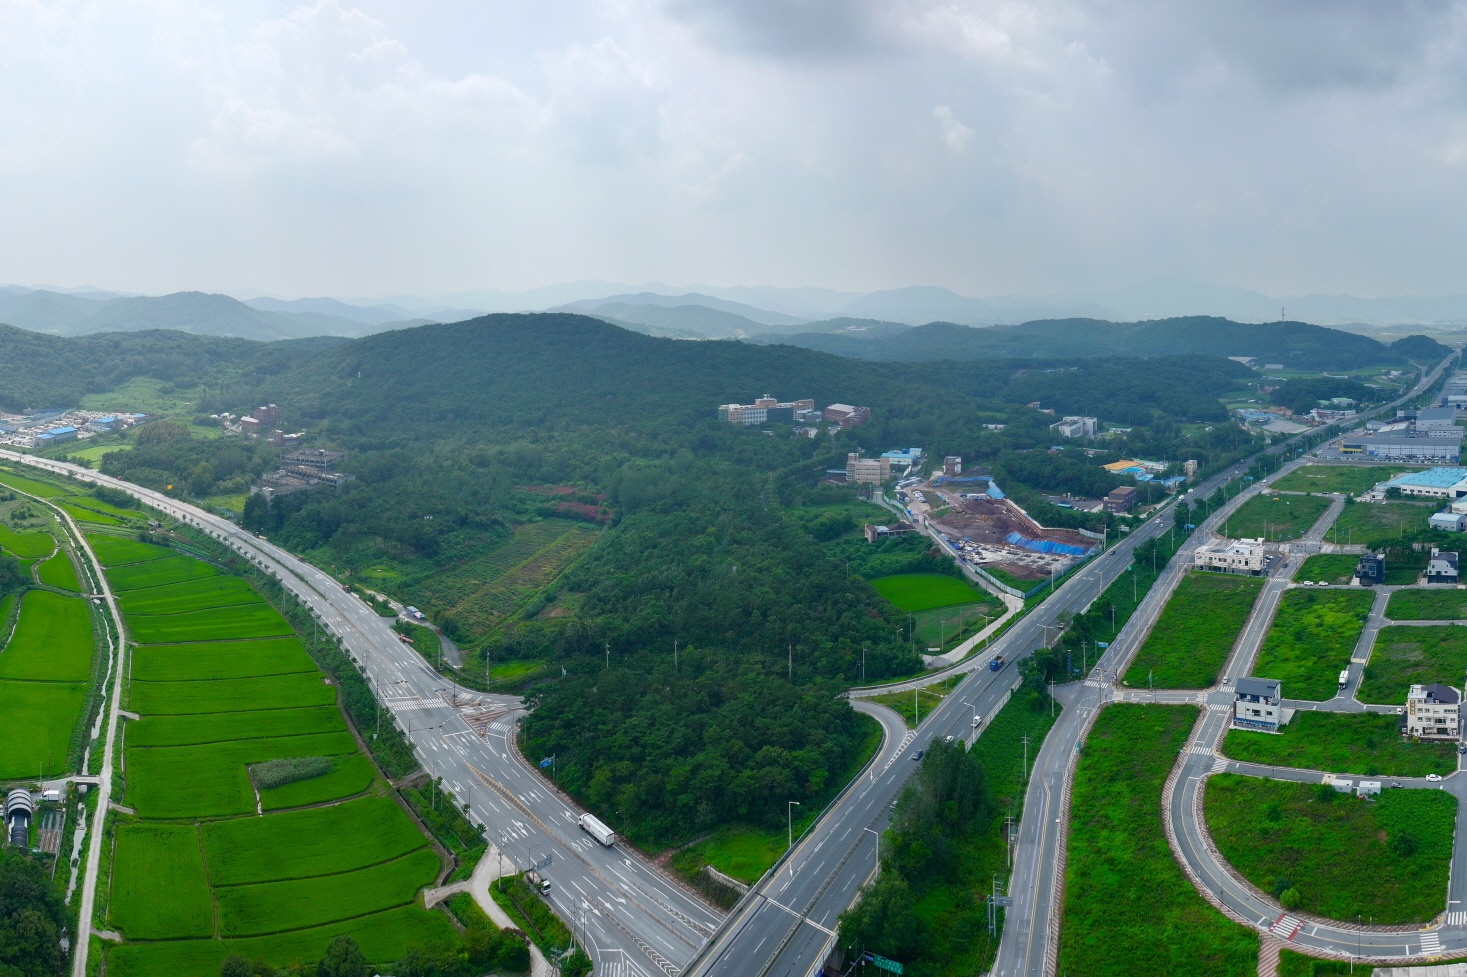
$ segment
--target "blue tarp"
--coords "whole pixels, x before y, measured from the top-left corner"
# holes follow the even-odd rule
[[[1036,552],[1077,556],[1084,556],[1089,554],[1093,549],[1045,540],[1032,540],[1015,531],[1006,536],[1006,540],[1009,544],[1019,546]]]
[[[1005,498],[1004,494],[995,483],[990,482],[987,493],[991,498],[998,500]]]

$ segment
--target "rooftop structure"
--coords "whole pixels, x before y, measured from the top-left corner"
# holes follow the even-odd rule
[[[1243,538],[1238,540],[1220,539],[1208,542],[1198,547],[1194,554],[1194,568],[1198,570],[1249,575],[1257,575],[1263,572],[1266,560],[1264,544],[1262,539]]]
[[[1067,438],[1092,437],[1098,433],[1098,419],[1094,417],[1078,416],[1066,416],[1060,421],[1050,425],[1050,429]]]
[[[1433,407],[1420,409],[1414,419],[1415,430],[1448,429],[1456,427],[1457,412],[1454,407]]]
[[[1384,489],[1397,488],[1402,495],[1426,498],[1453,499],[1467,496],[1467,468],[1455,467],[1434,467],[1424,471],[1401,474],[1382,484]]]
[[[831,404],[823,410],[823,420],[836,423],[843,429],[853,427],[871,419],[871,410],[867,407],[859,407],[843,404]]]
[[[1423,432],[1402,432],[1387,434],[1362,434],[1348,435],[1339,442],[1340,454],[1347,456],[1381,457],[1406,460],[1443,461],[1457,461],[1460,457],[1462,434],[1461,428],[1451,431],[1442,429]]]
[[[347,452],[313,448],[295,450],[283,456],[281,461],[290,466],[300,466],[320,470],[324,470],[334,467],[347,456]]]
[[[867,524],[864,528],[864,533],[868,543],[874,543],[886,539],[904,536],[917,531],[915,526],[904,522],[899,522],[889,526]]]
[[[1275,732],[1290,719],[1294,710],[1282,708],[1281,683],[1277,680],[1242,676],[1235,684],[1235,701],[1233,723],[1235,727],[1271,732]]]

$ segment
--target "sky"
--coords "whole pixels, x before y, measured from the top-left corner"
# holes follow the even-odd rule
[[[145,292],[258,288],[281,296],[516,289],[575,279],[824,287],[856,292],[930,283],[971,295],[1077,293],[1164,278],[1216,282],[1277,294],[1453,294],[1467,292],[1467,7],[1449,2],[1064,0],[322,0],[313,4],[168,0],[0,0],[0,282],[78,284]]]

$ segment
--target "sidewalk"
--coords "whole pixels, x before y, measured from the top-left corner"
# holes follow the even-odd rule
[[[517,870],[512,861],[502,855],[491,842],[469,879],[468,889],[475,901],[497,927],[504,929],[521,929],[493,899],[489,890],[490,883],[501,877],[516,874]],[[553,977],[555,971],[538,946],[533,941],[528,944],[531,960],[531,977]]]

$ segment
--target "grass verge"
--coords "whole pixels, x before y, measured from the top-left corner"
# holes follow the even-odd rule
[[[1152,680],[1159,688],[1206,688],[1216,683],[1220,671],[1262,588],[1263,578],[1202,572],[1189,572],[1179,583],[1126,674],[1128,685]]]
[[[1060,972],[1091,977],[1131,977],[1135,974],[1187,974],[1196,977],[1250,977],[1257,971],[1258,934],[1226,919],[1203,900],[1175,862],[1166,841],[1161,816],[1161,793],[1169,772],[1197,716],[1195,706],[1109,705],[1099,716],[1086,743],[1075,777],[1059,958]]]
[[[1456,797],[1436,790],[1388,790],[1373,801],[1338,793],[1331,787],[1220,774],[1208,779],[1205,798],[1206,821],[1221,854],[1241,875],[1291,908],[1332,919],[1353,921],[1360,917],[1385,925],[1425,922],[1444,910],[1456,810]]]
[[[1321,701],[1335,697],[1338,672],[1348,665],[1374,598],[1371,591],[1290,589],[1282,597],[1277,614],[1254,667],[1254,675],[1281,680],[1284,694],[1288,698]]]
[[[1467,667],[1467,628],[1453,625],[1436,626],[1399,626],[1382,628],[1377,635],[1373,651],[1365,668],[1359,696],[1364,701],[1404,706],[1411,684],[1441,683],[1460,688],[1462,678]]]
[[[1373,713],[1341,713],[1302,711],[1278,735],[1235,729],[1228,733],[1221,752],[1232,759],[1263,764],[1371,776],[1419,777],[1429,773],[1448,774],[1456,769],[1455,749],[1451,743],[1409,743],[1399,735],[1400,716]]]

